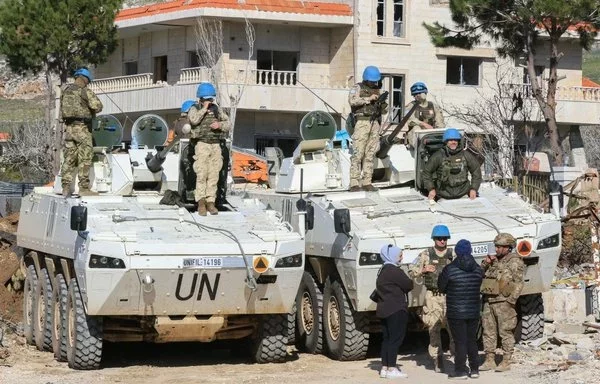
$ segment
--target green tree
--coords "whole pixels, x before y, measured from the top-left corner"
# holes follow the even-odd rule
[[[440,47],[452,46],[469,49],[492,38],[498,45],[497,51],[502,56],[517,59],[525,57],[528,75],[531,80],[533,94],[545,118],[555,165],[563,165],[563,154],[556,119],[556,91],[558,79],[557,66],[564,53],[559,51],[559,40],[567,33],[575,33],[582,47],[589,51],[600,24],[600,2],[596,0],[450,0],[450,9],[455,27],[447,27],[436,22],[432,25],[424,24],[430,35],[434,45]],[[536,49],[541,41],[549,41],[549,74],[546,94],[544,95],[542,86],[536,79],[534,63]]]
[[[6,0],[0,4],[0,53],[6,57],[9,66],[14,73],[32,72],[36,73],[45,72],[49,93],[47,116],[48,125],[55,132],[55,142],[51,149],[56,154],[62,140],[61,130],[56,128],[56,122],[52,120],[55,96],[54,92],[53,75],[58,76],[61,86],[66,82],[68,77],[78,67],[104,63],[117,46],[117,32],[114,20],[121,6],[121,0]],[[54,157],[57,165],[58,155]]]

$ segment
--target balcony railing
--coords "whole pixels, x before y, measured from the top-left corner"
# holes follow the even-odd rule
[[[600,87],[586,87],[578,86],[562,87],[558,86],[556,94],[556,99],[566,101],[589,101],[600,102]],[[533,97],[533,90],[531,84],[511,84],[503,84],[503,91],[508,97],[512,97],[513,93],[520,93],[522,97],[531,98]],[[542,89],[545,95],[547,91],[546,89]]]
[[[146,73],[144,74],[140,74],[100,79],[96,80],[90,84],[90,89],[97,93],[103,93],[123,91],[127,91],[137,89],[160,87],[168,85],[167,83],[161,81],[154,83],[152,73]]]
[[[185,68],[181,69],[178,84],[196,84],[202,82],[210,81],[210,76],[208,67],[195,67],[193,68]]]
[[[256,70],[256,84],[261,85],[273,85],[288,86],[292,86],[296,85],[297,81],[297,71],[289,71],[267,70]]]

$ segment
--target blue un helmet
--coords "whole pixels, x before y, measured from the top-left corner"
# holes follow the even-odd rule
[[[73,76],[75,77],[75,78],[79,76],[83,76],[87,78],[89,82],[92,82],[93,81],[93,77],[90,72],[87,68],[80,68],[75,71]]]
[[[433,227],[433,228],[431,236],[432,239],[437,238],[443,237],[446,238],[451,238],[449,228],[445,225],[437,225]]]
[[[202,83],[198,86],[197,91],[197,97],[201,99],[206,98],[216,98],[216,91],[214,87],[211,83]]]
[[[364,81],[379,82],[381,79],[381,75],[380,71],[377,67],[373,66],[368,66],[364,69],[362,78],[363,80]]]
[[[444,133],[443,136],[443,141],[444,143],[450,140],[456,140],[460,141],[462,139],[462,135],[461,134],[457,129],[453,128],[447,128]]]
[[[417,82],[413,84],[410,89],[412,97],[413,96],[423,93],[428,93],[428,89],[424,82]]]
[[[193,105],[195,104],[195,100],[188,100],[184,102],[181,107],[181,113],[188,113],[188,112]]]

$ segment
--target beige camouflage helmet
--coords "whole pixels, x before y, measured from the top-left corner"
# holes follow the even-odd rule
[[[507,233],[500,233],[495,237],[494,242],[494,244],[500,246],[505,246],[514,248],[516,245],[516,240],[511,234]]]

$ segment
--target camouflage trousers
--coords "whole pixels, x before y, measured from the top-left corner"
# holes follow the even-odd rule
[[[205,198],[207,202],[215,202],[216,198],[219,175],[223,162],[221,147],[219,143],[211,144],[199,141],[195,146],[193,169],[196,174],[195,202]]]
[[[446,315],[446,299],[445,295],[435,296],[431,291],[427,291],[423,308],[421,319],[426,327],[428,328],[430,340],[429,342],[428,351],[429,355],[434,359],[443,354],[441,332],[444,328],[448,329]],[[454,344],[452,336],[450,332],[448,332],[450,339],[450,350],[453,355],[454,353]]]
[[[515,341],[514,332],[517,322],[517,314],[515,309],[512,305],[505,301],[492,303],[486,301],[484,304],[482,317],[483,333],[483,339],[484,351],[487,353],[494,353],[497,346],[498,334],[501,340],[502,348],[504,354],[509,354],[513,353]]]
[[[378,122],[371,123],[367,120],[359,120],[356,123],[352,137],[352,144],[353,152],[351,157],[350,176],[350,187],[356,186],[360,186],[360,180],[362,180],[362,186],[371,184],[372,177],[375,158],[375,155],[379,147],[379,132],[380,126]]]
[[[63,188],[71,188],[76,170],[79,178],[79,189],[90,189],[90,183],[89,174],[93,156],[92,135],[87,125],[78,123],[76,124],[67,125],[65,129],[65,140],[63,150],[64,159],[61,170],[61,180]]]

